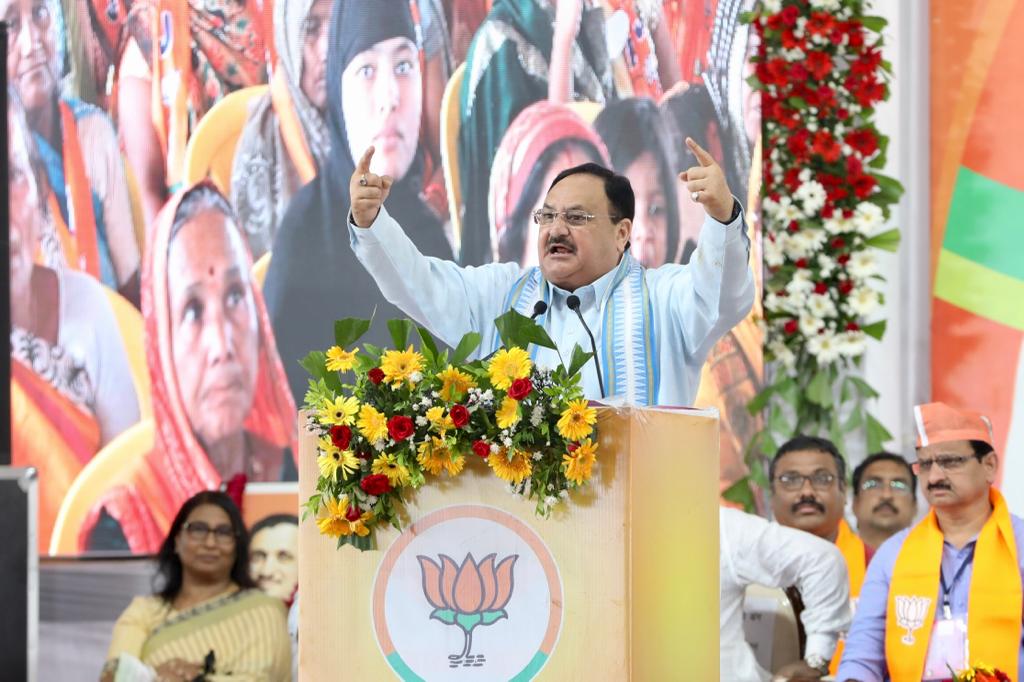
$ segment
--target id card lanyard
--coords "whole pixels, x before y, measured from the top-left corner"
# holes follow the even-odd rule
[[[956,572],[952,579],[951,583],[947,586],[944,575],[940,566],[940,581],[942,590],[943,614],[945,620],[952,620],[951,605],[949,596],[951,591],[956,585],[962,576],[967,567],[973,563],[976,545],[971,547],[969,554]]]

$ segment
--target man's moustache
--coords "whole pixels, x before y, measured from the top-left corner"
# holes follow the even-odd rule
[[[792,507],[793,513],[797,512],[798,508],[805,505],[810,505],[812,506],[822,513],[826,512],[823,504],[813,498],[800,498]]]
[[[873,512],[878,512],[884,508],[888,508],[890,510],[894,513],[898,513],[897,509],[894,505],[887,501],[883,501],[876,506],[873,510]]]
[[[947,483],[941,482],[939,483],[932,483],[927,485],[927,490],[951,490],[951,486]]]

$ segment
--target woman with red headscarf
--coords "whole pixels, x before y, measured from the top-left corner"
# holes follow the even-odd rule
[[[243,235],[225,198],[207,181],[174,196],[158,217],[143,271],[143,314],[146,320],[147,358],[152,380],[155,446],[139,463],[130,483],[107,492],[90,516],[80,537],[85,549],[121,547],[137,552],[155,551],[179,506],[198,490],[216,489],[223,481],[242,473],[251,481],[294,480],[295,423],[296,412],[276,348],[261,294],[250,274],[252,261]]]
[[[496,262],[517,262],[526,267],[537,265],[537,231],[532,221],[533,211],[540,207],[553,180],[564,169],[587,162],[595,162],[608,166],[608,154],[603,143],[591,127],[568,106],[542,101],[528,107],[518,115],[504,135],[497,151],[491,174],[488,202],[492,251]]]

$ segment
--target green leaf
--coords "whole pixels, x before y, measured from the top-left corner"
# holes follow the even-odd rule
[[[480,623],[483,617],[479,613],[469,614],[458,613],[455,617],[455,621],[464,631],[468,633]]]
[[[783,410],[776,406],[772,406],[769,410],[768,425],[768,431],[775,434],[790,434],[792,431],[790,424]]]
[[[372,533],[365,536],[359,536],[353,533],[349,535],[339,537],[337,547],[339,549],[346,544],[350,545],[361,551],[366,551],[373,549],[374,543]]]
[[[814,377],[807,388],[806,396],[809,401],[817,405],[824,407],[831,407],[833,403],[832,392],[832,388],[828,372],[823,371],[819,371]]]
[[[326,354],[322,351],[312,351],[299,361],[301,366],[311,375],[316,379],[323,379],[329,374],[334,374],[326,371]]]
[[[881,174],[873,174],[873,176],[879,184],[880,193],[879,194],[880,198],[890,203],[895,203],[899,201],[900,196],[904,193],[904,189],[901,183],[895,179]]]
[[[481,342],[482,338],[480,334],[476,332],[469,332],[462,337],[455,350],[450,362],[454,365],[460,365],[478,348]]]
[[[338,320],[334,324],[334,330],[335,344],[344,349],[348,349],[356,343],[369,329],[371,325],[371,320],[356,318],[347,318]]]
[[[847,379],[856,386],[861,397],[865,399],[875,398],[879,396],[878,392],[870,386],[867,382],[860,378],[855,376],[851,376]]]
[[[772,395],[774,395],[779,388],[774,385],[765,388],[752,399],[747,405],[747,409],[750,414],[756,416],[763,411]]]
[[[891,252],[895,252],[898,248],[900,241],[900,234],[898,228],[894,228],[873,236],[865,240],[865,244],[869,246]]]
[[[861,23],[863,24],[865,28],[872,32],[879,33],[887,26],[888,20],[882,17],[876,16],[865,16],[860,18]]]
[[[787,101],[790,105],[799,110],[807,109],[807,104],[804,99],[796,96],[792,96],[787,99]]]
[[[503,618],[507,618],[508,616],[505,610],[501,609],[497,610],[483,612],[481,624],[487,626]]]
[[[885,427],[869,413],[866,417],[866,431],[868,452],[873,453],[881,451],[884,443],[892,439],[891,435]]]
[[[721,493],[721,497],[727,501],[741,505],[746,512],[751,513],[756,512],[756,502],[751,485],[750,477],[748,476],[738,480]]]
[[[739,13],[738,19],[741,24],[748,24],[752,22],[757,16],[757,11],[744,11]]]
[[[858,407],[855,407],[842,427],[843,433],[849,433],[857,429],[863,425],[864,421],[864,411]]]
[[[455,622],[456,615],[453,609],[434,609],[428,618],[436,619],[448,625],[453,625]]]
[[[577,343],[574,347],[567,373],[568,378],[569,377],[575,376],[589,360],[593,357],[593,353],[584,351]]]
[[[786,402],[795,407],[797,406],[799,398],[799,387],[793,377],[788,377],[781,382],[776,383],[779,396],[783,398]]]
[[[395,349],[400,350],[404,350],[408,342],[408,339],[412,331],[413,325],[411,321],[407,319],[390,319],[387,324]]]
[[[439,352],[435,341],[429,331],[422,327],[417,325],[417,331],[421,341],[421,351],[430,365],[435,363]]]
[[[501,316],[495,319],[494,323],[502,340],[503,345],[507,348],[517,346],[525,349],[531,344],[551,349],[557,351],[557,346],[551,339],[543,328],[534,321],[514,310],[510,310]]]
[[[866,325],[861,328],[864,333],[878,340],[881,340],[886,330],[887,322],[885,319],[871,324]]]

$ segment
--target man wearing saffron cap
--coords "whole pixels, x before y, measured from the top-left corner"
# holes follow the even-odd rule
[[[350,233],[353,250],[385,297],[452,347],[471,330],[483,337],[478,353],[484,356],[501,345],[493,320],[512,308],[525,315],[535,314],[559,350],[529,347],[534,361],[552,367],[569,358],[576,344],[588,351],[592,345],[581,319],[593,334],[597,356],[581,370],[583,391],[587,398],[615,397],[636,405],[690,405],[694,400],[703,364],[714,343],[745,317],[753,304],[754,284],[749,262],[749,244],[739,203],[731,194],[722,169],[709,153],[688,138],[687,144],[700,163],[679,176],[693,200],[704,208],[705,216],[697,248],[688,265],[667,264],[657,268],[644,268],[629,249],[636,200],[628,179],[592,162],[562,171],[549,186],[543,205],[533,213],[539,267],[523,268],[515,262],[461,268],[451,261],[423,256],[384,207],[393,180],[370,172],[374,148],[368,148],[351,179]]]
[[[991,425],[985,416],[939,403],[916,406],[917,460],[913,465],[932,510],[918,525],[897,534],[881,545],[869,568],[838,673],[837,680],[868,682],[890,679],[895,682],[950,679],[951,673],[981,663],[995,667],[1016,681],[1022,666],[1022,578],[1024,571],[1024,519],[1011,515],[1001,494],[993,486],[999,461],[992,445]]]

